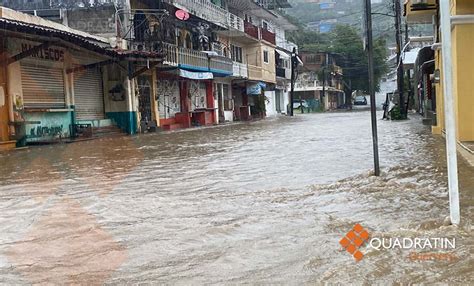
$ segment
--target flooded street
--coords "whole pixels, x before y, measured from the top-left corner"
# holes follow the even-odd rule
[[[175,284],[240,283],[281,283],[288,284],[336,282],[349,283],[422,283],[449,282],[467,285],[474,282],[473,236],[472,225],[474,199],[474,170],[460,157],[461,226],[444,226],[443,219],[449,215],[444,143],[442,137],[434,137],[416,115],[403,122],[378,121],[382,177],[376,178],[370,175],[373,164],[369,111],[300,115],[294,118],[283,117],[255,122],[142,136],[113,138],[70,144],[42,146],[20,151],[0,154],[0,284],[61,283],[102,284],[171,283]],[[391,237],[456,237],[455,261],[411,261],[408,250],[366,250],[364,259],[357,263],[339,244],[339,240],[357,223],[361,223],[372,235]]]

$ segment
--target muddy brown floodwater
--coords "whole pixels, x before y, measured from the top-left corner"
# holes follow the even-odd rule
[[[262,283],[303,284],[332,282],[351,283],[421,283],[448,282],[466,285],[474,282],[473,227],[474,170],[460,158],[460,177],[462,224],[458,227],[444,225],[443,220],[449,215],[443,138],[433,137],[415,114],[405,122],[378,121],[382,175],[378,178],[371,176],[372,160],[369,112],[316,114],[168,133],[98,140],[72,144],[37,147],[21,151],[0,154],[0,284],[62,283],[101,284],[135,284],[139,283],[208,284]],[[414,261],[409,258],[410,250],[386,250],[362,249],[366,256],[358,263],[339,246],[339,241],[356,223],[360,223],[372,236],[391,237],[455,237],[457,242],[453,260]]]

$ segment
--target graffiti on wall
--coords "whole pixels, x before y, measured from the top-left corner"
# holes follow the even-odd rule
[[[59,136],[60,137],[62,135],[63,125],[59,125],[61,126],[40,126],[34,127],[30,129],[30,133],[28,137],[32,138],[51,137],[55,137]]]

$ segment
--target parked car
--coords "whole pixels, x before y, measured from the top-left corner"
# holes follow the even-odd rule
[[[308,103],[304,100],[295,99],[294,101],[293,99],[293,109],[300,109],[301,106],[303,106],[303,108],[308,108]]]
[[[361,95],[359,95],[355,97],[354,101],[354,105],[366,105],[368,104],[367,101],[366,97]]]

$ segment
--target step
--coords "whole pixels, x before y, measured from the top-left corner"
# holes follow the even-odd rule
[[[182,129],[183,127],[183,125],[179,123],[174,123],[176,124],[170,124],[162,125],[161,128],[166,131],[169,131],[173,130]]]
[[[0,141],[0,151],[3,151],[12,150],[16,148],[16,142],[15,140],[12,140],[8,141]]]
[[[113,123],[111,119],[97,119],[93,120],[76,120],[76,123],[79,124],[89,124],[94,128],[103,128],[113,126]]]
[[[96,138],[99,137],[106,137],[115,136],[119,135],[120,136],[125,134],[119,127],[115,126],[106,126],[108,127],[92,128],[92,137]]]

